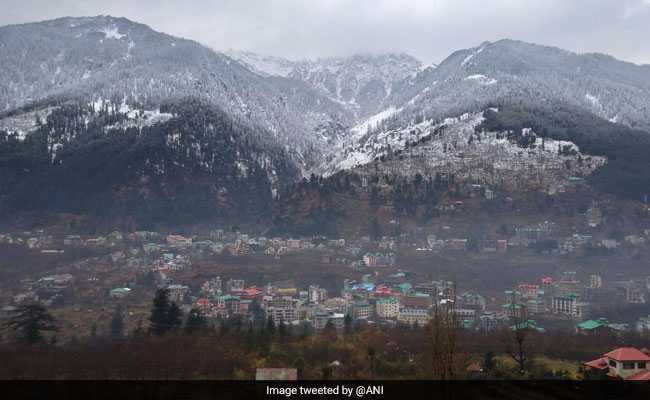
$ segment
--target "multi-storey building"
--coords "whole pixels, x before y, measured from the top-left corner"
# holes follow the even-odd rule
[[[397,318],[398,322],[410,325],[418,325],[423,326],[427,324],[432,317],[426,309],[409,308],[401,308]]]
[[[579,301],[579,297],[575,294],[572,293],[564,296],[554,296],[552,302],[552,309],[553,313],[568,316],[572,318],[581,319],[587,318],[589,314],[590,305],[586,302]]]
[[[394,297],[388,297],[377,300],[376,305],[376,313],[378,317],[383,318],[396,318],[399,314],[399,307],[400,309],[399,301]]]
[[[327,290],[324,289],[314,285],[310,285],[308,289],[308,301],[311,303],[317,304],[321,303],[327,299]]]

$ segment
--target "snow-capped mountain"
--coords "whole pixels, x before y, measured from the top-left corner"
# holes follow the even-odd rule
[[[357,124],[336,151],[322,171],[327,173],[364,164],[387,152],[400,150],[408,143],[416,141],[447,119],[459,116],[467,112],[480,112],[498,103],[520,104],[532,107],[568,106],[589,112],[605,120],[644,130],[650,131],[650,66],[641,66],[620,61],[608,56],[597,54],[580,55],[556,48],[508,40],[492,43],[486,42],[475,48],[457,51],[444,60],[437,68],[428,68],[396,85],[388,98],[383,100],[384,109]]]
[[[279,143],[288,147],[303,169],[318,158],[319,152],[314,150],[327,144],[329,131],[323,131],[322,126],[339,125],[348,126],[352,120],[352,114],[343,107],[304,83],[297,80],[263,76],[253,72],[225,55],[215,52],[195,42],[157,32],[146,26],[121,18],[101,16],[84,18],[62,18],[44,22],[0,27],[0,57],[3,61],[3,67],[0,71],[0,110],[9,111],[28,105],[42,105],[67,99],[81,99],[88,103],[110,99],[114,104],[141,105],[150,110],[157,108],[163,100],[192,96],[202,99],[217,106],[237,118],[266,129]]]
[[[429,118],[442,118],[461,114],[466,111],[478,111],[497,101],[509,100],[527,103],[537,103],[562,102],[583,108],[607,120],[650,131],[650,66],[641,66],[617,60],[612,57],[600,54],[577,54],[553,47],[542,46],[513,40],[502,40],[494,43],[486,42],[474,48],[456,51],[441,63],[438,68],[425,70],[412,79],[404,81],[385,102],[386,107],[402,108],[402,121],[413,120],[417,115]]]
[[[223,53],[232,59],[236,60],[245,66],[250,70],[264,76],[273,76],[288,77],[295,67],[297,63],[293,61],[280,57],[275,56],[263,55],[248,51],[243,51],[231,49]]]
[[[243,205],[258,189],[267,203],[291,183],[313,172],[329,176],[350,168],[361,173],[430,174],[441,171],[476,178],[475,170],[495,164],[480,180],[494,185],[494,179],[516,172],[523,182],[537,181],[546,190],[569,175],[598,175],[607,183],[627,181],[626,187],[641,188],[650,183],[647,161],[650,140],[650,66],[640,66],[598,54],[577,54],[555,48],[504,39],[455,52],[438,65],[423,66],[417,59],[403,54],[365,55],[297,61],[236,51],[219,53],[193,41],[170,36],[124,18],[100,17],[64,18],[36,23],[0,27],[0,152],[0,206],[5,196],[28,205],[26,198],[13,196],[14,192],[29,197],[31,186],[54,190],[42,196],[66,196],[48,182],[58,185],[73,171],[80,186],[100,198],[114,199],[110,193],[131,193],[120,205],[139,201],[140,196],[161,200],[164,211],[178,207],[171,188],[178,188],[192,200],[192,176],[201,181],[202,197],[194,199],[209,208],[217,204]],[[539,166],[549,168],[542,179],[528,174]],[[112,182],[109,189],[96,187],[99,175]],[[117,152],[126,152],[123,164],[115,164]],[[146,182],[144,192],[136,193],[137,182]],[[638,189],[624,193],[639,197]]]
[[[380,111],[386,106],[386,102],[399,82],[418,73],[422,67],[421,61],[405,54],[365,55],[361,54],[345,58],[329,58],[308,62],[299,63],[289,76],[306,82],[317,88],[330,98],[344,105],[355,113],[358,118],[363,118],[375,114]]]
[[[235,51],[228,51],[227,55],[239,61],[252,71],[265,75],[287,77],[305,82],[329,98],[353,112],[358,122],[362,119],[381,111],[384,106],[384,101],[391,95],[394,86],[406,78],[414,76],[423,69],[422,63],[413,57],[405,54],[359,54],[348,57],[324,58],[313,60],[292,61],[277,57],[260,55],[251,52]]]
[[[489,131],[477,129],[484,121],[484,111],[446,119],[439,123],[424,121],[408,128],[408,132],[401,130],[380,133],[382,140],[366,144],[365,148],[375,155],[377,162],[367,163],[355,170],[360,173],[411,178],[417,174],[430,177],[435,175],[454,176],[458,179],[510,191],[535,189],[550,192],[561,190],[571,176],[588,176],[608,161],[605,157],[586,155],[574,142],[541,137],[532,129],[528,128],[514,135],[507,132]],[[369,151],[363,151],[351,157],[368,156]],[[499,113],[495,108],[486,112]],[[406,142],[407,138],[414,141]]]

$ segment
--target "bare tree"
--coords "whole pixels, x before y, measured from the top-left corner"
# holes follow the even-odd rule
[[[454,378],[454,366],[457,347],[457,331],[458,327],[457,315],[455,311],[456,295],[456,284],[445,293],[438,293],[434,299],[433,308],[433,316],[427,328],[429,330],[428,334],[432,348],[432,368],[433,378],[437,380],[445,380]]]
[[[513,289],[510,304],[510,319],[513,324],[510,328],[514,347],[512,345],[508,345],[508,352],[513,359],[517,362],[520,373],[524,373],[528,359],[527,344],[527,340],[530,330],[526,316],[526,311],[524,306],[517,303],[516,294],[517,292]]]

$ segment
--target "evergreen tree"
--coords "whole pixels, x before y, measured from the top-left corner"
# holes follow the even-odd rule
[[[483,367],[484,371],[489,372],[494,369],[495,365],[494,354],[492,351],[487,351],[484,355]]]
[[[328,320],[321,333],[323,336],[327,338],[331,341],[336,341],[337,337],[337,333],[336,328],[331,320]]]
[[[13,330],[19,340],[30,345],[38,343],[43,340],[43,332],[48,331],[53,332],[58,330],[55,324],[55,320],[47,311],[43,305],[34,303],[36,304],[30,304],[18,306],[12,313],[5,325],[8,329]]]
[[[299,380],[303,379],[304,370],[306,364],[304,359],[300,356],[297,357],[292,364],[293,367],[296,368],[297,372],[297,379]]]
[[[302,323],[301,326],[300,337],[301,339],[305,339],[311,335],[313,329],[311,324],[307,323]]]
[[[168,329],[171,331],[176,330],[182,326],[182,312],[178,305],[174,302],[172,302],[169,308],[167,315],[167,319]]]
[[[346,335],[350,335],[353,331],[353,322],[352,317],[349,313],[345,315],[344,320],[344,332]]]
[[[266,332],[271,339],[275,334],[276,332],[276,325],[272,317],[273,316],[269,316],[267,320],[266,328]]]
[[[282,341],[283,342],[286,338],[288,335],[287,327],[285,323],[284,322],[280,322],[278,325],[278,334],[281,342]]]
[[[372,240],[375,240],[380,239],[383,234],[381,227],[376,216],[375,216],[371,222],[369,229],[369,235]]]
[[[185,332],[191,334],[197,332],[203,331],[207,329],[207,320],[198,309],[192,308],[189,313],[185,325]]]
[[[256,342],[255,337],[255,333],[254,328],[252,320],[251,322],[249,322],[247,330],[245,335],[245,339],[246,347],[249,351],[255,348]]]
[[[136,328],[132,333],[133,338],[138,339],[142,338],[145,334],[143,327],[142,319],[140,318],[137,323]]]
[[[150,325],[149,329],[152,334],[160,336],[167,332],[169,330],[168,319],[168,313],[170,308],[170,304],[166,289],[158,289],[153,300],[153,304],[150,317]]]
[[[110,323],[110,330],[109,334],[112,339],[121,339],[124,335],[124,331],[125,327],[123,315],[121,306],[118,306],[115,310]]]

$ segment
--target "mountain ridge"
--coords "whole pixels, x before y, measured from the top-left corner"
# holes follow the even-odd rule
[[[505,39],[455,51],[437,65],[426,65],[406,54],[360,54],[344,57],[296,61],[250,53],[220,53],[194,41],[171,36],[125,18],[105,17],[68,17],[43,22],[0,27],[0,56],[7,60],[0,74],[0,158],[4,166],[0,204],[20,205],[30,191],[28,186],[52,174],[57,177],[73,163],[81,171],[86,163],[99,172],[102,167],[84,158],[86,153],[106,154],[97,144],[114,147],[154,145],[151,149],[174,174],[155,178],[158,172],[141,153],[129,161],[135,170],[146,171],[145,178],[158,182],[149,189],[164,210],[175,209],[169,188],[176,187],[189,199],[193,171],[197,173],[203,207],[215,213],[219,206],[242,212],[254,203],[269,218],[269,207],[243,200],[238,193],[254,193],[257,184],[264,200],[271,203],[292,184],[311,174],[335,176],[344,170],[359,174],[374,170],[407,175],[445,168],[457,172],[452,163],[463,164],[458,154],[469,152],[490,160],[492,151],[512,157],[548,157],[573,165],[565,171],[597,176],[609,182],[598,187],[614,192],[612,177],[624,179],[628,189],[617,194],[638,198],[649,175],[641,155],[646,147],[645,134],[650,131],[650,66],[640,66],[600,54],[578,54],[555,47]],[[123,190],[135,196],[121,206],[128,211],[137,195],[134,175],[101,157],[106,167],[118,170],[116,193],[92,185],[92,174],[78,176],[79,186],[89,185],[108,198]],[[463,126],[464,117],[486,115],[489,123]],[[195,116],[186,106],[181,114],[169,112],[185,102],[198,108]],[[548,139],[558,155],[542,151],[536,147]],[[588,158],[599,161],[588,168],[573,164]],[[567,178],[567,173],[555,173],[553,177]],[[93,208],[82,201],[80,209]],[[223,152],[213,147],[223,142]],[[181,146],[171,137],[185,140]],[[491,129],[473,132],[480,126]],[[628,190],[636,181],[638,189]]]

